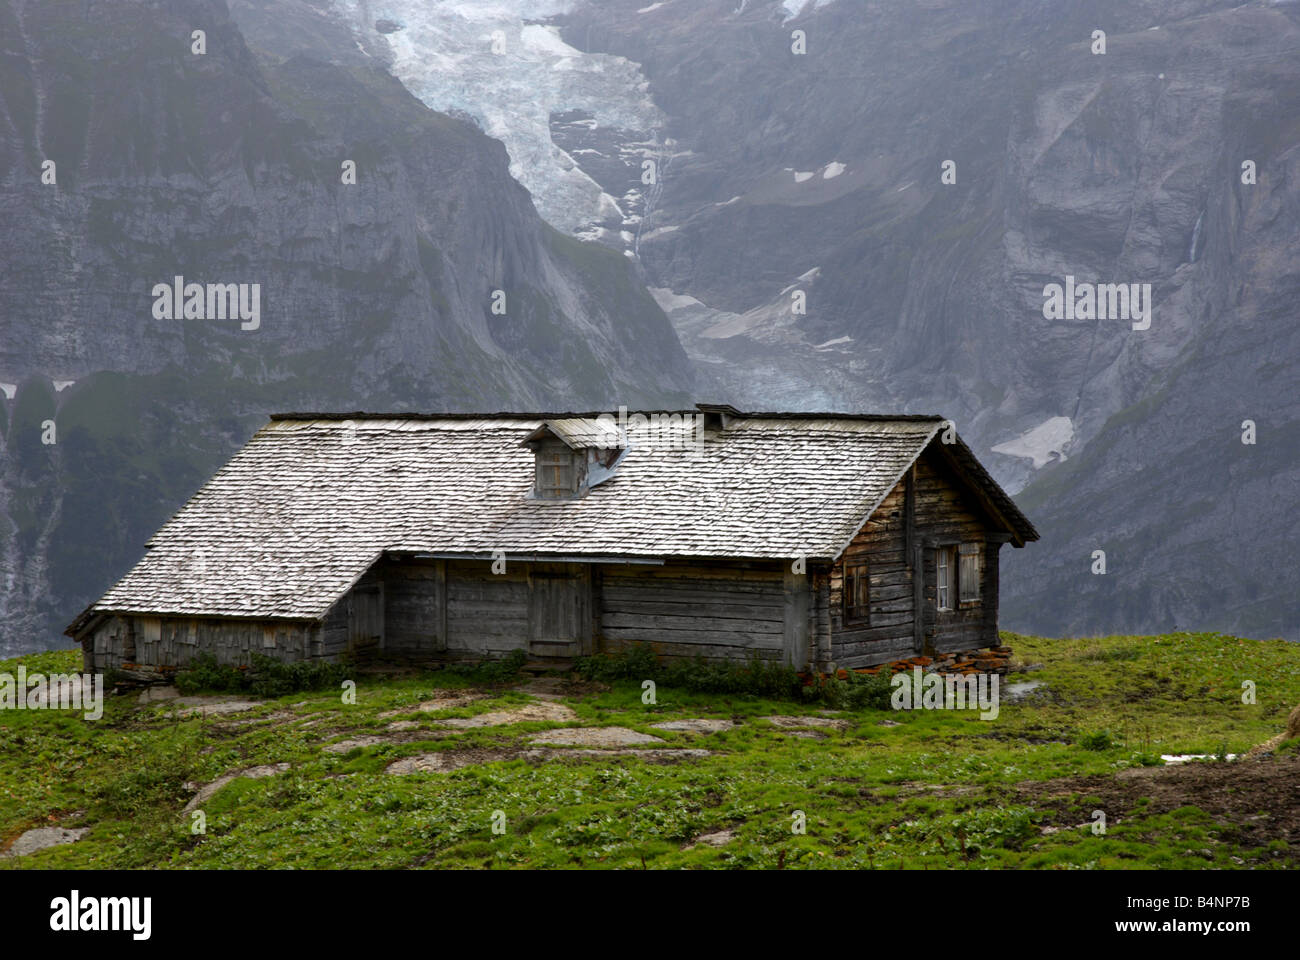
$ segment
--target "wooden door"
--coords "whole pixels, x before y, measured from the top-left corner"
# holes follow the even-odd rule
[[[348,651],[352,654],[374,653],[383,649],[384,617],[383,588],[382,582],[355,586],[349,594],[348,621]]]
[[[581,564],[536,564],[530,572],[529,611],[529,652],[531,656],[566,658],[590,654],[590,580],[586,568]]]

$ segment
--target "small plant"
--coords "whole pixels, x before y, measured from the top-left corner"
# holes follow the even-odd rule
[[[473,665],[454,665],[447,668],[448,672],[465,677],[477,683],[488,685],[498,685],[510,683],[518,680],[527,661],[527,652],[518,648],[513,650],[504,658]]]
[[[1101,730],[1083,734],[1077,741],[1079,746],[1086,750],[1099,752],[1111,749],[1115,744],[1109,731]]]
[[[296,692],[337,687],[351,672],[345,665],[323,661],[301,661],[286,663],[258,653],[252,654],[250,667],[221,665],[212,653],[199,654],[185,669],[176,672],[175,682],[179,691],[186,694],[198,692],[247,692],[262,697],[273,698]]]

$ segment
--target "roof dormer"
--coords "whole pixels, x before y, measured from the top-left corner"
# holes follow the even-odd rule
[[[537,499],[556,500],[580,498],[592,488],[611,478],[626,448],[616,424],[591,418],[568,418],[546,421],[520,443],[534,452],[534,484],[532,496]]]

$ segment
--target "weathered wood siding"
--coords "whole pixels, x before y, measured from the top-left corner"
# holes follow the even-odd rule
[[[1001,532],[992,528],[991,521],[941,457],[931,451],[917,461],[915,472],[917,480],[916,506],[917,529],[924,551],[924,631],[926,652],[939,653],[997,644],[997,590],[996,569],[998,550],[987,541]],[[955,545],[962,541],[982,544],[980,597],[978,601],[960,603],[955,590],[951,610],[938,611],[936,601],[936,548],[941,543]]]
[[[204,618],[156,617],[117,615],[106,619],[82,637],[83,663],[87,671],[177,668],[190,664],[199,653],[212,653],[220,663],[234,666],[250,664],[254,652],[285,661],[309,659],[321,656],[319,624]]]
[[[940,455],[931,450],[919,458],[910,474],[889,493],[831,570],[832,658],[838,667],[854,668],[927,653],[937,653],[985,646],[997,642],[997,562],[1001,536]],[[954,594],[954,610],[936,610],[936,554],[939,543],[977,542],[982,545],[980,600],[960,605]],[[845,565],[864,562],[868,565],[869,617],[865,624],[846,622],[844,614]]]
[[[601,566],[598,591],[599,645],[603,651],[615,652],[637,643],[649,644],[660,656],[670,658],[743,659],[748,656],[777,661],[786,660],[788,645],[806,645],[808,612],[793,601],[787,603],[784,564],[709,564],[697,562],[657,566],[630,564]],[[789,632],[786,625],[788,605],[792,616],[803,615],[802,627],[792,622]]]
[[[846,549],[844,554],[832,569],[830,579],[830,611],[832,635],[832,659],[838,667],[853,667],[913,656],[914,630],[913,565],[908,563],[905,508],[905,483],[900,483],[887,497]],[[869,595],[869,618],[866,624],[846,623],[844,613],[844,577],[846,565],[864,562],[868,565]]]
[[[384,655],[436,658],[447,649],[446,598],[447,561],[438,559],[427,560],[385,561],[379,567],[378,574],[384,585]]]
[[[494,574],[490,561],[447,560],[446,565],[446,656],[451,659],[477,659],[504,655],[515,649],[528,649],[529,588],[528,565],[524,563],[508,563],[504,573]]]

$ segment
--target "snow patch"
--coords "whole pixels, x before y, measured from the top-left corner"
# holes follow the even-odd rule
[[[812,178],[815,173],[811,171],[807,172],[800,172],[796,171],[794,174],[794,178],[797,183],[800,183]]]
[[[831,179],[839,176],[846,170],[846,165],[837,161],[833,161],[826,166],[822,175],[824,179]]]
[[[551,141],[551,114],[572,111],[588,116],[587,125],[637,132],[639,140],[656,139],[665,117],[649,97],[647,82],[638,64],[619,56],[583,52],[565,42],[549,19],[574,11],[578,0],[385,0],[379,5],[366,0],[336,0],[335,8],[359,36],[370,36],[375,14],[405,24],[405,29],[386,36],[393,59],[390,70],[405,87],[432,110],[470,115],[487,134],[506,144],[511,174],[527,188],[543,218],[566,233],[586,229],[603,218],[602,187]]]
[[[783,25],[803,13],[811,13],[835,0],[782,0],[781,6],[786,15],[783,19]]]
[[[0,383],[0,392],[3,392],[6,399],[11,401],[15,399],[16,395],[17,385],[10,383]]]
[[[853,338],[846,335],[826,341],[814,347],[819,350],[829,348],[838,345],[853,342]]]
[[[1073,441],[1074,433],[1072,422],[1069,417],[1059,416],[1051,418],[1014,439],[991,447],[993,452],[1011,456],[1031,459],[1034,469],[1039,469],[1052,460],[1055,453],[1062,462],[1066,459],[1065,450]]]
[[[702,302],[693,297],[674,293],[670,288],[663,288],[649,287],[648,290],[656,302],[665,313],[680,309],[691,307],[701,307],[705,306]]]
[[[678,231],[680,228],[675,225],[670,225],[657,228],[644,235],[641,240],[648,240],[669,233]]]

